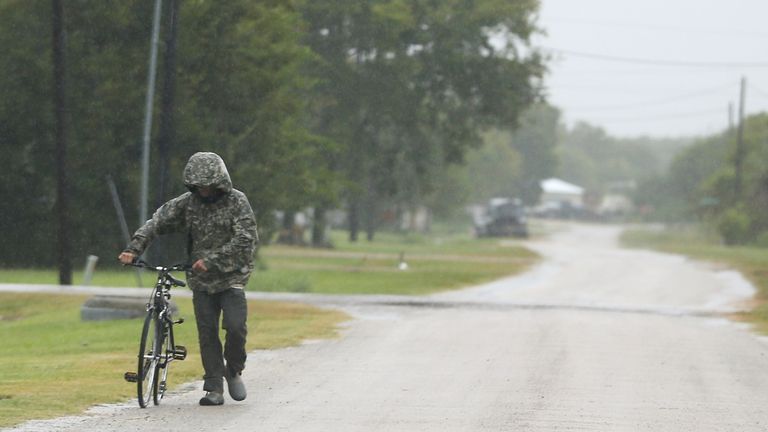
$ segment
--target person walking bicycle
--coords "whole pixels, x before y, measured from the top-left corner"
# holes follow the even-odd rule
[[[258,242],[258,236],[255,215],[245,194],[234,188],[224,162],[216,153],[198,152],[191,156],[184,169],[183,180],[189,191],[165,203],[154,214],[134,235],[125,249],[117,258],[124,264],[129,264],[142,254],[157,235],[179,232],[187,235],[187,252],[192,269],[187,276],[188,283],[193,292],[193,302],[198,332],[201,356],[204,369],[204,389],[206,393],[199,401],[200,405],[220,405],[224,404],[223,381],[226,380],[230,397],[237,401],[245,400],[247,393],[241,375],[246,362],[247,310],[244,289],[253,270],[253,261]],[[219,320],[226,332],[223,350],[219,334]]]

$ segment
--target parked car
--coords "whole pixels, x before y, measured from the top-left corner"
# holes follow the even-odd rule
[[[492,198],[480,213],[475,216],[474,225],[475,233],[477,237],[509,237],[528,238],[528,232],[527,220],[524,207],[519,199],[515,198]]]

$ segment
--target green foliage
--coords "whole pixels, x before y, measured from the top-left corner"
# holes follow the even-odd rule
[[[300,18],[289,1],[257,2],[237,0],[225,2],[181,2],[176,87],[176,140],[171,150],[171,181],[174,193],[182,192],[181,171],[189,155],[200,150],[218,151],[228,164],[236,187],[247,193],[263,227],[269,225],[273,209],[304,200],[328,173],[313,169],[313,158],[326,147],[326,142],[312,137],[303,124],[304,98],[301,93],[311,83],[298,71],[311,54],[299,41]],[[140,150],[152,15],[151,1],[104,2],[83,0],[65,3],[69,148],[68,170],[71,187],[72,254],[74,262],[82,262],[88,253],[111,258],[124,245],[105,180],[108,173],[116,180],[130,227],[136,229]],[[53,208],[55,189],[52,129],[50,43],[50,2],[15,2],[14,6],[0,9],[0,42],[8,48],[0,58],[0,137],[4,147],[0,210],[0,229],[8,235],[0,247],[0,265],[50,265],[54,260]],[[158,186],[155,176],[150,177],[150,189]],[[150,207],[157,205],[153,196]]]
[[[602,129],[583,123],[578,123],[572,129],[564,131],[560,139],[560,163],[558,175],[568,181],[579,185],[593,192],[602,193],[608,191],[612,183],[623,182],[633,182],[638,183],[659,177],[667,169],[669,161],[675,153],[689,142],[685,140],[655,140],[646,138],[630,139],[617,139],[606,134]]]
[[[236,186],[247,193],[262,227],[271,223],[272,209],[287,207],[297,201],[306,201],[316,177],[311,165],[315,154],[326,144],[308,134],[301,124],[304,106],[301,93],[310,83],[300,74],[300,68],[309,55],[308,49],[301,46],[296,29],[300,24],[299,17],[291,8],[289,2],[256,3],[245,1],[228,2],[200,2],[189,5],[180,19],[181,25],[179,63],[179,79],[180,99],[188,113],[183,112],[179,121],[184,124],[179,139],[188,154],[204,148],[219,152],[228,164]]]
[[[558,136],[560,115],[559,110],[550,105],[540,103],[533,106],[522,117],[520,127],[513,132],[511,143],[514,149],[518,151],[522,160],[519,179],[511,184],[514,191],[513,195],[522,198],[525,204],[532,205],[538,202],[540,191],[539,182],[554,175],[558,168],[558,160],[556,150],[559,140]]]
[[[768,248],[768,231],[764,231],[757,235],[755,242],[755,245],[761,248]]]
[[[493,131],[485,134],[483,146],[476,150],[471,151],[467,156],[466,168],[471,200],[476,203],[483,203],[492,197],[503,196],[517,196],[517,191],[513,187],[521,182],[523,159],[522,155],[512,145],[511,132]]]
[[[227,163],[235,185],[249,196],[262,229],[270,232],[274,210],[337,206],[340,197],[350,202],[365,202],[372,212],[392,203],[407,206],[433,201],[432,194],[445,187],[445,166],[462,161],[467,150],[480,142],[480,133],[492,127],[514,125],[521,112],[538,97],[543,61],[531,44],[538,1],[412,2],[401,0],[335,0],[258,2],[234,0],[224,2],[180,1],[173,141],[170,151],[171,196],[182,192],[181,171],[190,154],[203,150],[219,152]],[[105,179],[107,175],[114,177],[131,230],[137,227],[141,144],[153,2],[78,0],[64,3],[67,71],[71,245],[72,262],[76,263],[93,253],[108,261],[124,245]],[[0,42],[6,48],[0,58],[0,138],[4,149],[0,177],[0,228],[7,236],[0,246],[0,265],[46,266],[55,262],[53,209],[56,193],[51,87],[50,3],[8,0],[0,8]],[[160,42],[158,91],[162,82],[166,45]],[[150,189],[156,189],[159,166],[151,167]],[[154,144],[150,161],[157,166],[158,154]],[[152,196],[150,208],[162,201]]]
[[[53,124],[50,97],[52,82],[50,70],[50,27],[51,15],[49,2],[4,2],[0,10],[0,43],[4,47],[0,62],[0,140],[3,150],[0,154],[0,162],[3,168],[0,174],[0,227],[5,236],[0,245],[1,262],[28,262],[33,259],[50,263],[54,261],[53,248],[48,242],[54,235],[52,218],[54,186],[49,180],[54,167],[52,137]]]
[[[739,244],[753,242],[761,232],[768,230],[768,152],[765,143],[768,138],[768,113],[747,117],[744,127],[744,162],[740,181],[736,171],[734,158],[736,147],[735,131],[727,131],[697,140],[674,159],[667,174],[643,186],[657,184],[662,191],[657,198],[647,201],[656,206],[657,214],[663,213],[676,220],[696,218],[706,222],[717,228],[727,244]]]
[[[652,217],[659,220],[672,221],[695,218],[700,219],[708,217],[724,204],[713,188],[732,187],[722,185],[728,176],[729,171],[723,169],[723,162],[726,158],[728,143],[725,136],[716,135],[696,140],[677,154],[669,165],[667,172],[641,182],[635,195],[635,201],[653,211]],[[719,180],[713,179],[713,173],[718,173]]]
[[[509,128],[487,130],[482,136],[483,143],[479,148],[468,150],[465,165],[448,170],[446,174],[437,178],[442,180],[443,184],[437,186],[429,198],[430,208],[436,209],[436,216],[446,217],[454,215],[468,203],[481,204],[494,197],[515,197],[522,198],[526,204],[534,204],[538,199],[540,192],[539,181],[552,176],[556,170],[558,162],[556,150],[558,142],[559,110],[542,102],[534,105],[522,115],[518,127],[513,130]]]
[[[730,208],[721,214],[717,223],[717,228],[725,243],[729,245],[741,244],[747,241],[750,234],[750,225],[751,223],[749,215],[741,208]]]
[[[306,42],[317,55],[317,63],[311,72],[318,83],[313,97],[318,115],[314,131],[339,143],[342,150],[341,161],[331,163],[331,168],[343,171],[348,181],[344,195],[353,208],[364,204],[369,217],[388,204],[411,206],[430,200],[429,196],[438,190],[446,164],[462,162],[467,149],[480,144],[480,132],[491,126],[510,126],[539,93],[534,81],[543,72],[541,59],[535,51],[529,56],[522,56],[515,47],[530,45],[529,36],[536,30],[533,17],[539,4],[535,1],[509,2],[490,0],[474,2],[452,1],[427,3],[386,0],[305,1],[300,7],[306,22]],[[490,40],[495,35],[504,35],[502,46],[494,46]]]

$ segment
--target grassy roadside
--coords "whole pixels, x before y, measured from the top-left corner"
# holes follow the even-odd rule
[[[115,402],[135,397],[135,386],[124,382],[121,377],[125,371],[134,370],[141,322],[134,320],[84,323],[79,320],[79,309],[85,297],[0,293],[0,340],[4,341],[0,365],[0,428],[30,419],[52,417],[80,412],[93,404]],[[261,249],[260,269],[251,278],[248,290],[356,294],[426,294],[480,283],[523,271],[538,260],[538,256],[512,241],[501,242],[497,239],[473,239],[469,233],[439,233],[428,236],[379,233],[375,242],[349,242],[344,233],[337,232],[333,234],[334,249],[323,250],[273,245]],[[338,323],[348,318],[343,314],[299,305],[251,302],[250,306],[249,329],[249,349],[268,349],[296,344],[305,339],[332,337]],[[202,375],[197,346],[197,338],[190,300],[176,297],[182,314],[188,321],[179,328],[177,340],[189,349],[188,360],[174,364],[173,382],[181,383],[197,379]],[[0,269],[0,283],[56,284],[56,270]],[[92,286],[136,286],[135,276],[131,269],[103,266],[94,275]],[[398,270],[401,255],[408,264],[408,270]],[[151,285],[153,275],[145,272],[144,287]],[[75,273],[74,284],[81,283],[82,274]]]
[[[720,244],[717,238],[694,228],[654,229],[635,228],[624,232],[621,239],[623,245],[630,247],[652,249],[683,255],[699,260],[719,263],[740,272],[756,287],[758,291],[751,311],[737,318],[743,319],[753,324],[758,331],[764,334],[768,334],[768,249],[743,246],[727,246]]]
[[[142,320],[122,320],[95,322],[80,321],[80,307],[86,297],[0,293],[0,338],[3,342],[0,363],[0,427],[7,427],[24,421],[78,413],[95,404],[117,402],[135,397],[135,384],[126,383],[122,378],[124,371],[134,371]],[[249,350],[278,348],[297,344],[306,339],[334,337],[338,324],[348,318],[345,314],[296,304],[264,302],[249,302]],[[189,349],[187,361],[173,363],[171,386],[201,378],[202,374],[191,300],[176,298],[180,311],[186,322],[175,328],[177,341]]]
[[[481,283],[523,271],[538,260],[537,255],[512,241],[503,243],[496,239],[475,239],[467,232],[452,233],[448,232],[429,235],[402,235],[380,232],[373,243],[365,240],[350,243],[343,232],[333,232],[332,237],[335,249],[321,250],[311,248],[274,245],[261,248],[259,269],[254,273],[247,289],[254,291],[283,292],[307,292],[333,294],[394,294],[421,295]],[[0,283],[22,283],[55,284],[57,277],[56,270],[24,270],[0,269]],[[103,266],[93,275],[92,286],[136,286],[135,276],[132,271],[115,267]],[[408,265],[408,270],[398,270],[401,253]],[[145,285],[151,284],[152,275],[147,272],[144,278]],[[74,284],[80,284],[82,276],[79,272],[74,275]]]

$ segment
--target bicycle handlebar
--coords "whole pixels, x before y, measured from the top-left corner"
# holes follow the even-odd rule
[[[175,286],[186,287],[186,282],[175,278],[168,273],[171,271],[187,271],[192,269],[192,266],[184,263],[180,264],[176,264],[169,267],[159,266],[155,266],[151,265],[145,261],[137,258],[131,263],[125,265],[131,266],[139,268],[145,268],[154,270],[160,272],[164,273],[171,281]]]
[[[152,269],[158,271],[166,271],[164,272],[173,271],[187,271],[192,269],[191,265],[185,263],[175,264],[169,267],[152,265],[143,260],[137,258],[131,263],[125,265],[131,266],[139,268],[143,268]]]

